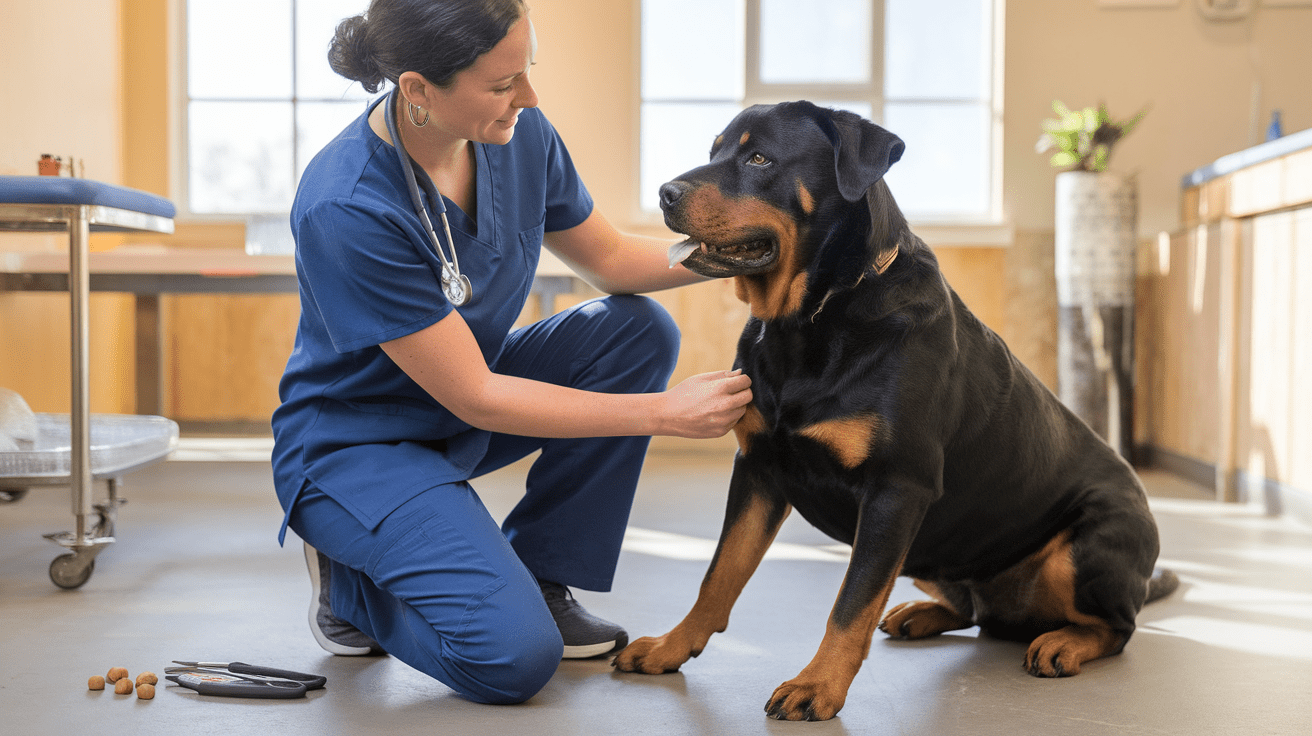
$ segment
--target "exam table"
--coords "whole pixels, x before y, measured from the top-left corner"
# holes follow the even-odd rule
[[[44,535],[69,550],[53,559],[48,572],[53,583],[64,589],[78,588],[90,578],[97,554],[114,541],[116,510],[124,500],[119,493],[123,475],[166,458],[178,442],[178,425],[165,417],[128,415],[91,415],[89,405],[89,289],[88,244],[90,232],[172,232],[175,208],[169,200],[137,190],[89,180],[59,177],[0,176],[0,232],[68,232],[68,289],[70,297],[70,415],[37,414],[37,439],[13,452],[0,452],[0,500],[17,500],[32,487],[44,485],[69,485],[76,530]],[[94,481],[106,481],[107,499],[96,503]]]

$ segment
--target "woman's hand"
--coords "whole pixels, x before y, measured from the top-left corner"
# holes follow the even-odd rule
[[[692,376],[665,392],[665,413],[669,428],[661,434],[698,439],[716,438],[727,434],[744,414],[747,406],[752,401],[751,379],[740,370],[711,372]]]

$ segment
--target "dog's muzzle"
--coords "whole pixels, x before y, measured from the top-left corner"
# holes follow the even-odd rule
[[[677,180],[664,184],[660,189],[660,203],[667,227],[690,237],[670,247],[668,254],[670,268],[682,262],[688,269],[705,276],[722,277],[762,273],[773,268],[778,255],[777,239],[771,233],[763,232],[738,233],[741,237],[723,241],[700,234],[696,219],[687,206],[686,195],[696,187],[687,182]]]

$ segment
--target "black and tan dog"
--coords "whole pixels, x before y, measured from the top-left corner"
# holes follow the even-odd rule
[[[735,429],[738,445],[720,543],[691,612],[669,634],[633,641],[613,662],[620,671],[673,672],[728,626],[729,611],[792,507],[829,536],[852,545],[851,561],[817,654],[798,676],[776,688],[765,709],[779,719],[828,720],[841,709],[877,626],[894,638],[916,639],[976,625],[989,634],[1030,643],[1023,666],[1034,676],[1074,676],[1087,661],[1119,653],[1134,631],[1136,614],[1145,601],[1168,594],[1178,582],[1170,573],[1153,575],[1159,540],[1141,485],[1130,466],[1054,397],[965,306],[945,281],[929,248],[912,233],[882,178],[904,149],[900,138],[853,114],[798,102],[750,108],[733,120],[711,149],[711,162],[661,187],[661,201],[668,226],[691,237],[671,250],[671,259],[711,277],[732,277],[752,313],[738,345],[737,363],[753,380],[754,401]],[[900,605],[881,618],[896,576],[906,575],[935,600]]]

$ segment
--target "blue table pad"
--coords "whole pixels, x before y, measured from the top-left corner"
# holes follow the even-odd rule
[[[165,218],[174,218],[177,209],[170,200],[144,191],[85,179],[49,176],[0,176],[0,203],[12,204],[69,205],[95,205],[137,212]]]

